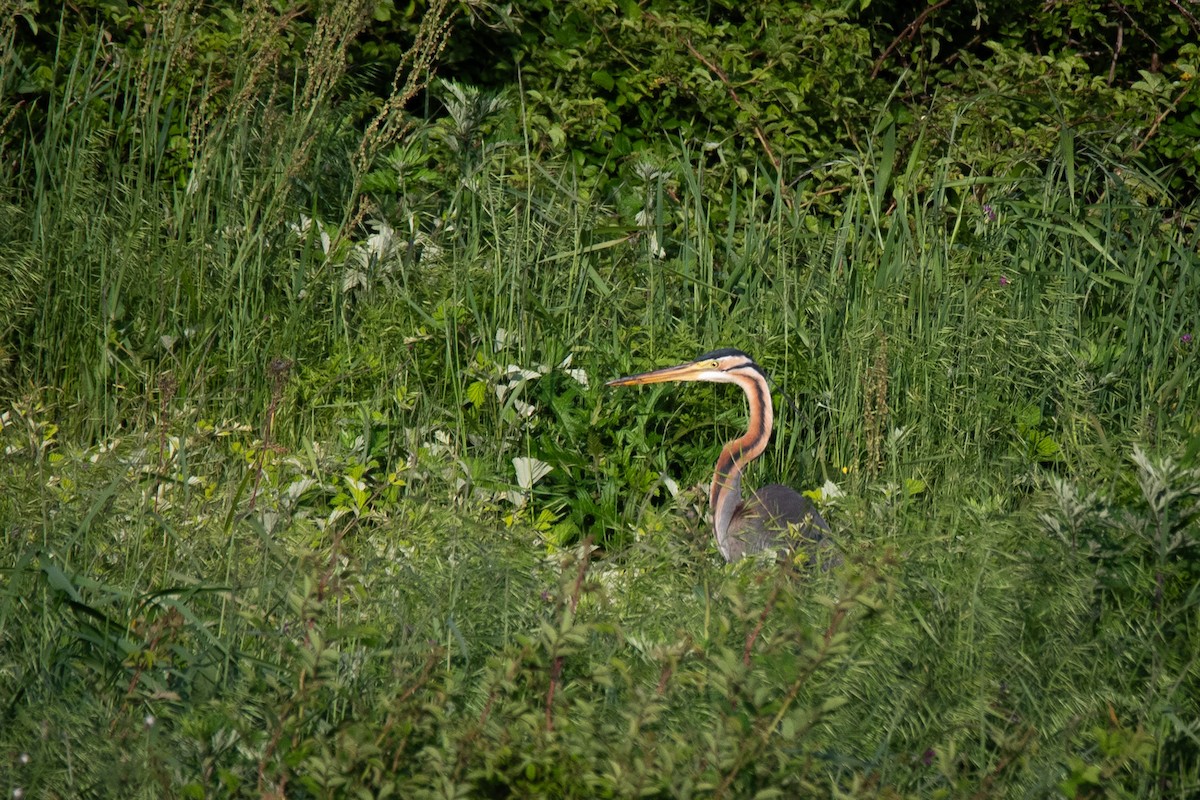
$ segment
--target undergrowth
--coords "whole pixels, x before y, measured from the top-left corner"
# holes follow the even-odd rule
[[[872,490],[831,513],[849,563],[831,572],[807,573],[760,558],[722,569],[712,547],[689,544],[688,522],[662,519],[620,552],[551,547],[527,522],[508,523],[470,499],[446,503],[454,480],[445,451],[422,449],[400,480],[349,442],[257,457],[254,430],[198,424],[163,438],[133,437],[82,450],[62,443],[34,408],[4,415],[6,548],[2,688],[10,792],[137,796],[347,795],[744,796],[761,793],[926,796],[1101,793],[1113,796],[1187,796],[1195,785],[1196,519],[1200,472],[1135,450],[1124,470],[1131,483],[1083,495],[1074,483],[1042,472],[1019,509],[1004,501],[1001,486],[944,486],[916,496]],[[249,512],[245,488],[263,470],[255,510]]]
[[[140,86],[170,85],[201,34],[163,23],[159,62],[106,59],[106,40],[64,37],[47,129],[23,138],[0,183],[0,523],[0,789],[14,796],[506,796],[1189,797],[1200,789],[1196,518],[1200,495],[1196,320],[1200,318],[1197,215],[1123,149],[1124,138],[1045,119],[1036,149],[997,145],[981,168],[975,107],[939,105],[929,126],[901,126],[886,108],[856,150],[814,165],[729,170],[693,149],[622,163],[624,181],[608,185],[527,149],[521,100],[447,82],[428,86],[448,114],[421,124],[402,112],[427,84],[451,11],[438,5],[387,101],[334,102],[362,5],[340,4],[312,33],[309,70],[288,71],[287,41],[267,6],[255,6],[272,50],[229,44],[230,62],[174,106]],[[723,565],[700,516],[715,451],[745,420],[741,397],[711,388],[670,387],[611,395],[602,381],[719,346],[747,349],[776,381],[777,432],[750,481],[784,480],[815,495],[846,562],[827,572],[761,559]]]

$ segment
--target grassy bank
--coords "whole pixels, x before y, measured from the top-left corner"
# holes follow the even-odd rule
[[[136,85],[143,64],[110,73],[86,48],[62,57],[80,76],[48,136],[31,139],[0,190],[6,311],[0,481],[0,790],[32,796],[906,796],[1192,796],[1200,786],[1196,505],[1200,494],[1196,322],[1200,317],[1197,208],[1179,205],[1113,141],[1061,132],[1051,152],[1002,154],[984,175],[945,129],[907,136],[883,120],[858,152],[787,174],[725,172],[699,152],[635,165],[622,183],[603,185],[523,147],[519,117],[461,88],[458,101],[478,112],[411,131],[356,169],[362,137],[335,123],[349,111],[331,102],[217,116],[173,181],[170,130],[187,113],[138,107],[116,122],[75,112],[96,87]],[[602,381],[719,346],[749,350],[777,381],[778,431],[750,481],[781,481],[817,493],[848,563],[828,574],[754,561],[725,566],[696,514],[718,445],[743,425],[742,398],[716,387],[609,392]],[[462,155],[448,172],[429,169],[452,139]]]

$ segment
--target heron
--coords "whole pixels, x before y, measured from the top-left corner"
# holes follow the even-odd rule
[[[709,496],[713,530],[719,550],[727,562],[735,562],[747,554],[801,544],[811,549],[829,546],[829,527],[810,500],[788,486],[771,484],[751,492],[748,498],[742,498],[742,477],[747,465],[766,450],[773,426],[773,407],[769,383],[765,371],[749,356],[736,348],[712,350],[686,363],[607,381],[607,386],[641,385],[668,382],[707,382],[736,384],[745,392],[749,408],[748,430],[742,435],[725,444],[716,463]]]

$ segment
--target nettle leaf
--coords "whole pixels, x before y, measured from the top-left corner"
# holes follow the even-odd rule
[[[1057,459],[1061,452],[1061,447],[1050,435],[1044,435],[1037,439],[1035,447],[1038,459],[1044,461]]]
[[[477,409],[482,407],[487,397],[488,391],[488,386],[485,381],[479,380],[469,385],[466,392],[468,401]]]

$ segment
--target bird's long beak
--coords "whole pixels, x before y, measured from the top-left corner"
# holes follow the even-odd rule
[[[712,362],[707,361],[694,361],[674,366],[606,381],[606,386],[615,386],[638,385],[669,382],[698,381],[701,373],[712,369]]]

